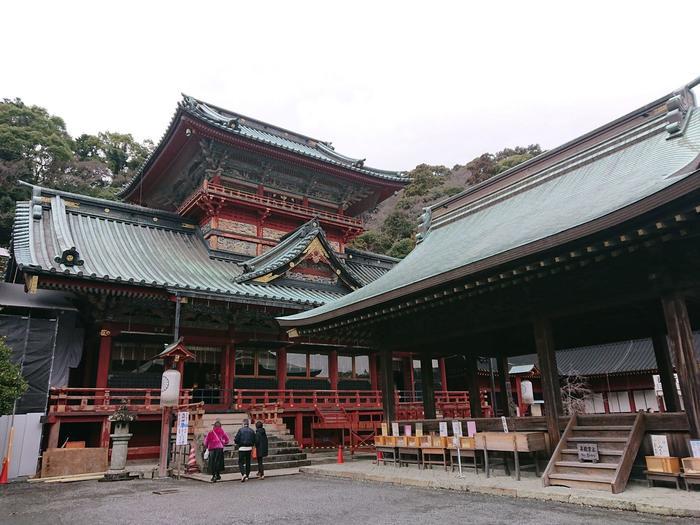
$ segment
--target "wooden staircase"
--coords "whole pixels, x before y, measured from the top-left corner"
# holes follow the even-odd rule
[[[626,486],[638,451],[644,436],[644,417],[642,413],[626,415],[622,414],[611,416],[587,415],[576,415],[572,416],[555,450],[543,475],[544,486],[559,485],[574,488],[581,488],[610,491],[614,493],[622,492]],[[597,443],[599,458],[597,463],[578,461],[578,443]]]

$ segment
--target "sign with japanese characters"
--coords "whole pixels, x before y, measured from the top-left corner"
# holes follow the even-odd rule
[[[690,440],[689,444],[690,446],[691,456],[698,458],[700,458],[700,440]]]
[[[586,461],[599,462],[599,454],[598,447],[597,443],[578,443],[577,445],[578,457],[579,461]]]
[[[421,422],[417,422],[416,425],[415,435],[418,437],[422,437],[423,435],[423,423]]]
[[[452,422],[453,432],[453,436],[458,437],[456,438],[462,437],[463,433],[462,432],[462,426],[460,421],[454,421]]]
[[[439,423],[439,435],[442,437],[448,437],[448,426],[446,421],[442,421],[440,422]]]
[[[400,435],[399,430],[399,426],[398,422],[392,422],[392,435],[397,437]]]
[[[177,423],[176,442],[176,446],[182,446],[188,444],[188,432],[189,416],[189,412],[185,411],[179,411],[178,414]]]
[[[654,456],[670,457],[670,453],[668,445],[668,441],[666,435],[651,435],[652,447]]]

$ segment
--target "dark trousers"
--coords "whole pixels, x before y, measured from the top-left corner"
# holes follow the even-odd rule
[[[258,473],[260,476],[264,475],[263,459],[264,458],[260,455],[257,456],[258,469]]]
[[[239,451],[239,469],[241,474],[245,476],[249,476],[251,468],[251,451]]]
[[[210,449],[208,463],[209,461],[209,470],[213,476],[217,476],[224,471],[224,462],[223,449]]]

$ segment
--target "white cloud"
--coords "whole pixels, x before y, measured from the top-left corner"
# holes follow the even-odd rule
[[[700,73],[693,32],[687,23],[700,13],[698,3],[585,2],[572,9],[572,2],[375,2],[130,2],[38,2],[14,0],[3,4],[0,41],[3,51],[0,96],[23,98],[65,118],[72,135],[106,129],[131,132],[140,138],[160,139],[182,91],[224,107],[335,143],[338,150],[352,156],[367,157],[369,165],[390,169],[409,169],[421,162],[452,164],[465,162],[485,151],[538,142],[549,149],[674,89]]]

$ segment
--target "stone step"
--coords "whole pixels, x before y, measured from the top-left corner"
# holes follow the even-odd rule
[[[284,454],[273,456],[269,456],[265,458],[265,463],[275,463],[295,461],[300,461],[308,459],[306,454],[300,453],[294,454]],[[233,457],[229,457],[225,458],[225,464],[229,464],[233,465],[238,463],[238,457],[237,455]],[[254,462],[257,460],[251,460]]]
[[[266,461],[264,466],[265,470],[274,470],[288,468],[295,468],[312,465],[309,460],[302,460],[298,461],[293,461],[274,463],[267,463]],[[238,464],[236,463],[229,466],[227,463],[225,466],[225,473],[235,473],[239,472]],[[257,464],[255,461],[251,461],[251,473],[255,472],[257,468]]]
[[[579,468],[602,469],[613,470],[617,468],[618,464],[616,463],[595,463],[589,462],[567,461],[556,461],[555,464],[558,467]]]

